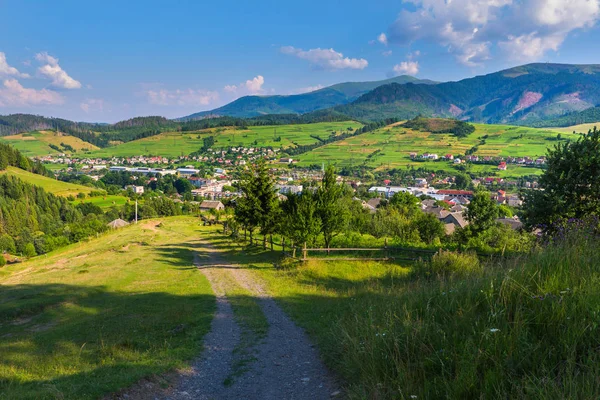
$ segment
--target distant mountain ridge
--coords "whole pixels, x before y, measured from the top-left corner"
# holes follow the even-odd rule
[[[496,123],[515,123],[525,125],[536,124],[544,120],[557,118],[566,114],[585,110],[594,107],[600,103],[600,65],[534,64],[529,64],[481,76],[465,79],[460,81],[426,85],[415,83],[398,84],[392,83],[378,87],[349,104],[334,107],[334,110],[356,119],[368,121],[392,117],[403,118],[411,118],[420,114],[427,116],[452,117],[475,122]]]
[[[337,84],[311,92],[293,95],[251,96],[245,96],[214,110],[199,112],[177,119],[179,121],[186,121],[211,117],[226,116],[244,118],[253,117],[270,114],[304,114],[349,103],[379,86],[393,83],[400,84],[410,83],[431,84],[437,83],[429,80],[421,80],[408,75],[404,75],[380,81],[364,82],[349,82]]]

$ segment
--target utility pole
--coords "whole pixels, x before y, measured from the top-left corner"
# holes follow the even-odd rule
[[[137,225],[138,219],[138,202],[136,198],[135,207],[135,222]]]

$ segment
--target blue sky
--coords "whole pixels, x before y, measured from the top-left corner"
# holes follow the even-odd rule
[[[600,16],[600,0],[416,0],[409,2],[381,0],[365,1],[306,0],[302,2],[270,1],[101,1],[0,1],[0,114],[23,112],[86,121],[112,122],[140,115],[160,115],[176,117],[214,108],[247,94],[291,94],[346,81],[379,80],[403,73],[441,81],[460,79],[534,61],[573,63],[600,63],[595,53],[600,35],[596,24]]]

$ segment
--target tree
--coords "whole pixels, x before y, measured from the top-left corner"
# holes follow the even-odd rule
[[[405,192],[396,192],[389,201],[388,205],[396,208],[408,214],[412,214],[418,210],[420,201],[417,197],[409,193]]]
[[[470,223],[469,227],[470,231],[476,235],[481,233],[491,227],[495,225],[495,221],[498,216],[498,208],[488,192],[483,191],[479,191],[474,194],[473,198],[469,204],[466,213],[466,218]]]
[[[433,214],[429,213],[422,213],[414,220],[414,224],[418,231],[420,237],[422,241],[428,244],[432,244],[435,240],[444,236],[445,234],[445,230],[444,226],[440,220]]]
[[[321,229],[321,222],[317,212],[317,203],[315,194],[309,191],[305,191],[300,194],[290,194],[287,199],[281,205],[281,219],[279,227],[280,232],[292,241],[291,245],[303,243],[314,243]]]
[[[186,193],[190,193],[193,188],[193,186],[189,180],[184,178],[178,178],[173,184],[178,193],[182,195]]]
[[[466,189],[470,188],[472,184],[470,176],[465,173],[460,172],[455,175],[455,180],[454,182],[457,189]]]
[[[260,160],[255,166],[254,182],[254,187],[259,204],[260,211],[259,215],[258,224],[260,228],[260,232],[263,236],[263,247],[266,247],[266,235],[271,235],[275,231],[277,222],[279,215],[279,204],[277,194],[274,185],[274,180],[269,174],[268,168],[264,160]]]
[[[582,135],[576,142],[560,142],[547,152],[547,167],[539,180],[540,187],[545,190],[528,191],[524,199],[524,213],[523,218],[527,227],[532,228],[539,227],[548,232],[553,230],[564,221],[572,218],[581,219],[590,215],[600,216],[600,132],[595,128],[586,135]]]
[[[323,177],[321,185],[318,189],[316,194],[317,206],[317,214],[321,221],[321,229],[326,247],[330,247],[331,241],[333,238],[343,231],[347,224],[348,216],[348,208],[346,202],[348,199],[345,189],[341,184],[337,184],[335,170],[332,166],[328,166]]]

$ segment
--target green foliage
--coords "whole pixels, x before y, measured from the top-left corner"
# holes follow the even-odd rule
[[[283,235],[293,241],[293,243],[300,244],[306,243],[313,245],[321,229],[321,221],[317,213],[317,202],[315,194],[310,191],[306,191],[301,194],[291,194],[287,196],[287,200],[281,203],[281,221],[279,229]]]
[[[321,222],[321,231],[326,247],[330,246],[332,238],[344,231],[347,225],[348,216],[348,202],[351,201],[347,192],[343,185],[336,182],[337,177],[334,166],[328,166],[322,179],[321,185],[316,192],[317,214]]]
[[[419,233],[420,239],[425,243],[430,245],[437,241],[441,240],[445,235],[445,229],[443,223],[437,219],[435,215],[428,213],[421,213],[414,219],[414,223]]]
[[[526,193],[524,201],[524,221],[531,228],[539,226],[548,231],[555,229],[561,221],[571,218],[581,219],[590,216],[600,216],[600,131],[595,129],[587,135],[581,137],[575,142],[562,142],[555,145],[554,149],[549,150],[547,156],[547,167],[538,182],[543,190],[530,191]]]
[[[466,137],[475,131],[475,127],[472,125],[463,121],[447,119],[448,120],[438,119],[433,119],[425,118],[418,116],[404,123],[402,126],[415,130],[425,131],[438,134],[439,133],[450,133],[459,138],[463,138]]]
[[[489,193],[484,191],[477,191],[474,195],[468,206],[467,210],[465,214],[466,218],[470,223],[468,227],[470,231],[476,235],[481,233],[494,225],[495,221],[498,217],[498,208],[494,201],[491,198]]]
[[[6,260],[3,255],[0,254],[0,267],[4,267],[6,264]]]

